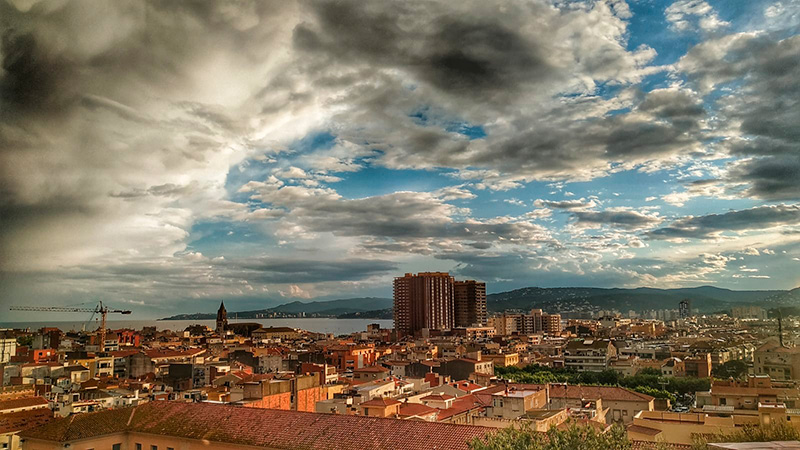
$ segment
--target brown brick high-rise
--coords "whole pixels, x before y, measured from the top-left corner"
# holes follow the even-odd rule
[[[454,290],[455,327],[467,327],[477,325],[485,325],[487,321],[486,288],[485,283],[473,280],[455,281]]]
[[[454,279],[448,273],[438,272],[421,272],[417,275],[408,272],[405,276],[394,278],[394,320],[398,338],[411,335],[423,329],[433,329],[442,330],[454,328],[454,320],[453,293]]]

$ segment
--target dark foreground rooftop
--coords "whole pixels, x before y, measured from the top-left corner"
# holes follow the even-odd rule
[[[158,435],[279,449],[327,449],[346,450],[391,449],[467,449],[471,439],[493,432],[491,428],[472,426],[367,417],[237,407],[217,404],[169,402],[151,402],[136,407],[70,416],[20,433],[22,438],[39,439],[64,443],[115,433],[145,433]]]

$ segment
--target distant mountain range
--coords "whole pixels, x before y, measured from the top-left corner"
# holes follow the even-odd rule
[[[736,305],[754,305],[766,308],[789,307],[800,307],[800,288],[789,290],[737,291],[709,286],[690,288],[666,289],[644,288],[627,289],[617,288],[545,288],[531,287],[487,295],[487,306],[490,312],[499,312],[511,310],[527,311],[533,308],[540,308],[549,313],[589,314],[604,310],[615,310],[623,312],[668,309],[677,309],[679,301],[689,298],[693,310],[702,313],[725,311]],[[391,318],[392,298],[365,297],[309,302],[296,301],[267,309],[227,313],[231,317],[246,319],[306,316],[352,318]],[[215,319],[216,313],[178,314],[161,320],[202,320]]]
[[[301,315],[323,317],[334,317],[354,313],[364,313],[368,311],[378,311],[388,309],[393,306],[393,300],[388,298],[368,297],[352,298],[323,301],[304,302],[296,301],[267,309],[235,312],[228,311],[228,318],[235,317],[239,319],[254,319],[259,318],[296,316]],[[161,319],[164,320],[207,320],[216,318],[216,313],[203,313],[181,314]]]
[[[539,308],[552,313],[587,313],[605,310],[617,310],[623,312],[631,310],[639,312],[646,310],[677,309],[679,302],[684,299],[690,299],[692,310],[703,313],[727,310],[736,305],[750,305],[777,306],[793,303],[800,305],[800,289],[789,291],[772,290],[768,291],[736,291],[708,286],[690,288],[666,289],[644,288],[627,289],[615,288],[540,288],[532,287],[494,294],[487,295],[487,306],[490,311],[498,312],[508,310],[528,310],[532,308]],[[771,305],[766,305],[767,299],[772,299]]]

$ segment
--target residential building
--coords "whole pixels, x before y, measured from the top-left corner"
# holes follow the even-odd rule
[[[568,343],[564,351],[564,357],[565,367],[574,369],[580,371],[601,371],[609,369],[611,360],[617,356],[617,351],[611,340],[601,340],[587,339],[585,340],[573,340]]]
[[[465,327],[485,325],[487,321],[486,288],[486,284],[482,282],[478,282],[474,280],[468,280],[464,281],[455,281],[453,286],[454,304],[454,319],[456,327]]]
[[[754,351],[754,372],[758,375],[769,375],[771,379],[778,380],[800,380],[800,347],[790,347],[782,346],[777,339],[772,339],[763,344]]]
[[[418,274],[409,273],[394,279],[394,323],[399,338],[417,333],[424,329],[431,330],[444,330],[453,328],[455,324],[454,309],[454,278],[447,273],[441,272],[422,272]]]
[[[513,386],[507,388],[491,394],[491,404],[486,409],[486,416],[492,418],[511,419],[515,419],[520,417],[530,410],[547,408],[548,398],[546,389],[526,388],[517,388]]]

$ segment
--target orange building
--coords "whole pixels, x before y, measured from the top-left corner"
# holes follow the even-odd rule
[[[382,398],[377,398],[364,402],[359,405],[364,416],[377,417],[396,417],[399,413],[399,409],[402,404],[400,401],[390,398],[380,397]]]

